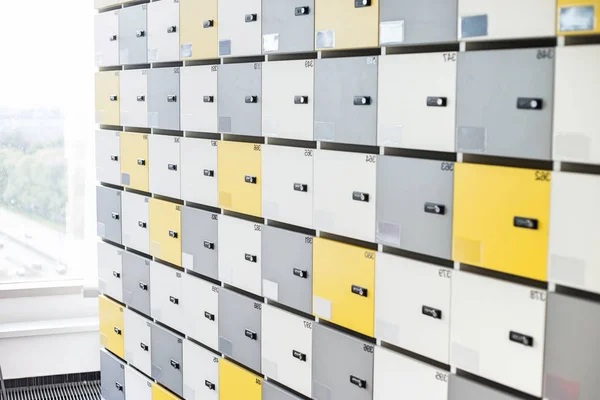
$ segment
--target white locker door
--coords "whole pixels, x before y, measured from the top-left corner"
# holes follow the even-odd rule
[[[150,380],[130,366],[125,366],[125,379],[126,383],[125,388],[125,399],[148,400],[152,400],[152,381]]]
[[[187,400],[219,400],[219,369],[218,365],[220,357],[196,344],[188,340],[184,340],[183,345],[183,362],[185,366],[183,373],[183,397]]]
[[[102,13],[96,14],[94,18],[95,32],[95,63],[96,67],[103,67],[119,65],[119,28],[118,24],[119,18],[119,11],[115,10]]]
[[[145,196],[140,195],[129,192],[122,192],[122,212],[123,216],[122,221],[123,245],[143,253],[149,254],[149,198]]]
[[[160,62],[178,61],[180,52],[179,43],[179,0],[162,0],[153,2],[148,4],[147,14],[148,22],[148,63]]]
[[[141,70],[124,70],[120,72],[120,114],[121,126],[130,127],[148,128],[148,91],[147,78],[148,70],[143,69]]]
[[[97,246],[98,268],[99,291],[121,302],[123,301],[122,270],[122,250],[105,242],[98,242]]]
[[[262,7],[262,0],[219,0],[218,5],[218,24],[219,56],[237,56],[260,55],[262,50],[262,17],[261,13]]]
[[[120,133],[113,131],[97,130],[95,135],[96,155],[96,177],[97,181],[116,185],[120,185]]]
[[[180,105],[181,109],[181,130],[212,133],[218,133],[217,93],[218,71],[218,65],[185,67],[180,70],[181,87],[180,91],[181,101]]]
[[[154,134],[149,136],[149,157],[150,161],[149,172],[149,184],[150,192],[161,195],[177,199],[181,199],[181,189],[180,144],[181,138],[172,136]]]
[[[183,310],[182,298],[183,292],[183,281],[182,276],[183,272],[174,268],[152,261],[150,269],[150,278],[152,283],[151,294],[151,316],[158,321],[180,332],[184,332],[185,326],[185,318]]]
[[[184,316],[186,324],[184,329],[187,336],[213,349],[218,349],[218,297],[220,286],[216,285],[204,280],[185,273],[183,280],[183,296]]]
[[[148,375],[151,375],[151,321],[140,315],[130,309],[125,309],[124,313],[125,339],[124,337],[125,359],[129,364],[134,366],[139,370]]]
[[[181,143],[181,195],[183,200],[215,207],[218,207],[218,184],[217,180],[218,176],[217,165],[218,141],[193,138],[182,138]]]

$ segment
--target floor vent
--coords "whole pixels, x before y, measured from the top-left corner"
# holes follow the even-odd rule
[[[36,386],[6,388],[6,399],[0,392],[0,400],[100,400],[100,381],[81,381],[79,382],[72,382],[47,384]]]

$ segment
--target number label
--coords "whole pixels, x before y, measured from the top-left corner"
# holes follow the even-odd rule
[[[212,66],[211,67],[211,72],[217,72],[218,70],[218,66],[214,65]]]
[[[175,74],[179,74],[180,73],[180,69],[181,68],[178,67],[174,68],[174,72]]]
[[[217,141],[215,140],[211,140],[211,146],[216,147],[217,145]]]
[[[530,293],[530,297],[533,301],[534,300],[545,302],[546,300],[546,293],[542,292],[543,291],[531,290]]]
[[[305,149],[304,154],[304,156],[308,157],[312,157],[314,152],[312,151],[314,150],[309,149]]]
[[[176,211],[181,211],[181,206],[177,206],[175,207]]]
[[[260,233],[261,229],[261,225],[257,224],[254,224],[254,231],[259,231]]]
[[[309,60],[305,61],[305,68],[310,68],[314,67],[314,60]]]
[[[440,372],[436,372],[435,379],[442,382],[448,382],[448,374],[447,374]]]
[[[257,70],[261,69],[261,63],[254,63],[254,69]]]
[[[450,162],[442,162],[441,165],[441,170],[443,171],[447,171],[452,172],[454,169],[454,164]]]
[[[375,163],[376,161],[376,156],[374,155],[366,155],[366,157],[365,161],[368,163]]]
[[[180,138],[174,138],[174,143],[180,143]]]
[[[182,276],[180,272],[176,272],[176,276],[177,278],[181,278]]]
[[[146,134],[143,135],[143,140],[147,140],[148,139],[148,135]]]
[[[213,361],[214,363],[218,363],[219,361],[218,357],[213,357]]]
[[[218,220],[218,214],[211,214],[211,219],[214,220]]]
[[[142,75],[145,76],[148,74],[148,70],[142,70]]]
[[[119,70],[118,72],[117,70],[114,75],[117,76],[121,75],[120,74]]]
[[[377,58],[375,57],[368,57],[366,61],[367,65],[376,65],[377,61]]]
[[[258,310],[262,310],[262,304],[260,303],[256,303],[255,301],[254,306],[254,308]]]
[[[364,256],[366,259],[370,259],[374,260],[375,258],[375,253],[373,252],[366,251],[364,252]]]
[[[255,383],[260,386],[261,384],[261,380],[258,378],[256,378]]]
[[[307,329],[312,329],[312,322],[308,321],[304,321],[304,327]]]
[[[550,182],[551,178],[550,177],[550,172],[546,171],[542,171],[538,170],[539,171],[535,171],[535,180],[538,181],[546,182]]]
[[[220,291],[220,287],[216,286],[212,286],[212,291],[216,293],[219,293]]]
[[[547,59],[550,60],[554,58],[554,49],[548,48],[546,49],[538,49],[537,52],[536,58],[539,60],[543,60]]]
[[[261,151],[261,145],[257,144],[256,143],[253,147],[254,151]]]
[[[313,242],[313,238],[309,236],[305,237],[305,243],[310,244],[314,243]]]
[[[443,56],[445,62],[456,62],[457,60],[457,53],[444,53]]]
[[[363,351],[366,352],[370,353],[374,353],[374,346],[370,345],[366,345],[366,343],[363,347]]]
[[[443,269],[439,269],[438,273],[440,277],[445,278],[451,278],[451,271],[449,270]]]

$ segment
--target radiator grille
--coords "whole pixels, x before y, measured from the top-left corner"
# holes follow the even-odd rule
[[[75,382],[52,384],[43,385],[32,387],[28,387],[10,388],[6,390],[7,394],[7,399],[0,393],[0,400],[100,400],[100,381],[86,381],[84,382]]]

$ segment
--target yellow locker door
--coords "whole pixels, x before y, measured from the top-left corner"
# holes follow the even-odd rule
[[[193,59],[209,59],[218,57],[218,30],[217,26],[218,4],[218,0],[180,0],[180,55],[182,60]]]
[[[95,101],[96,123],[106,125],[120,125],[120,84],[119,71],[105,71],[103,72],[97,72],[95,76]]]
[[[152,400],[179,400],[179,397],[173,394],[163,387],[156,383],[152,383]]]
[[[182,253],[181,246],[181,206],[177,204],[153,198],[151,198],[149,208],[149,224],[150,246],[150,254],[158,259],[180,266]]]
[[[221,141],[218,145],[218,184],[219,196],[218,201],[219,207],[241,213],[260,217],[262,209],[261,196],[262,188],[261,169],[261,144]]]
[[[547,256],[551,173],[547,171],[471,164],[456,163],[455,168],[453,230],[453,260],[463,263],[533,279],[545,281]]]
[[[368,249],[320,238],[315,238],[313,244],[313,314],[318,317],[363,334],[374,337],[375,252]]]
[[[98,300],[99,304],[100,344],[120,358],[124,359],[124,320],[123,307],[118,303],[103,296],[99,296]]]
[[[121,185],[138,190],[148,192],[149,190],[149,171],[148,148],[148,138],[146,134],[122,132],[120,136],[120,155],[121,177]]]
[[[379,0],[315,0],[315,37],[316,49],[347,49],[379,46]]]
[[[600,26],[598,21],[600,21],[600,0],[557,0],[557,35],[586,35],[600,33]]]
[[[219,400],[261,400],[262,394],[262,378],[245,369],[234,364],[226,359],[219,360]]]

